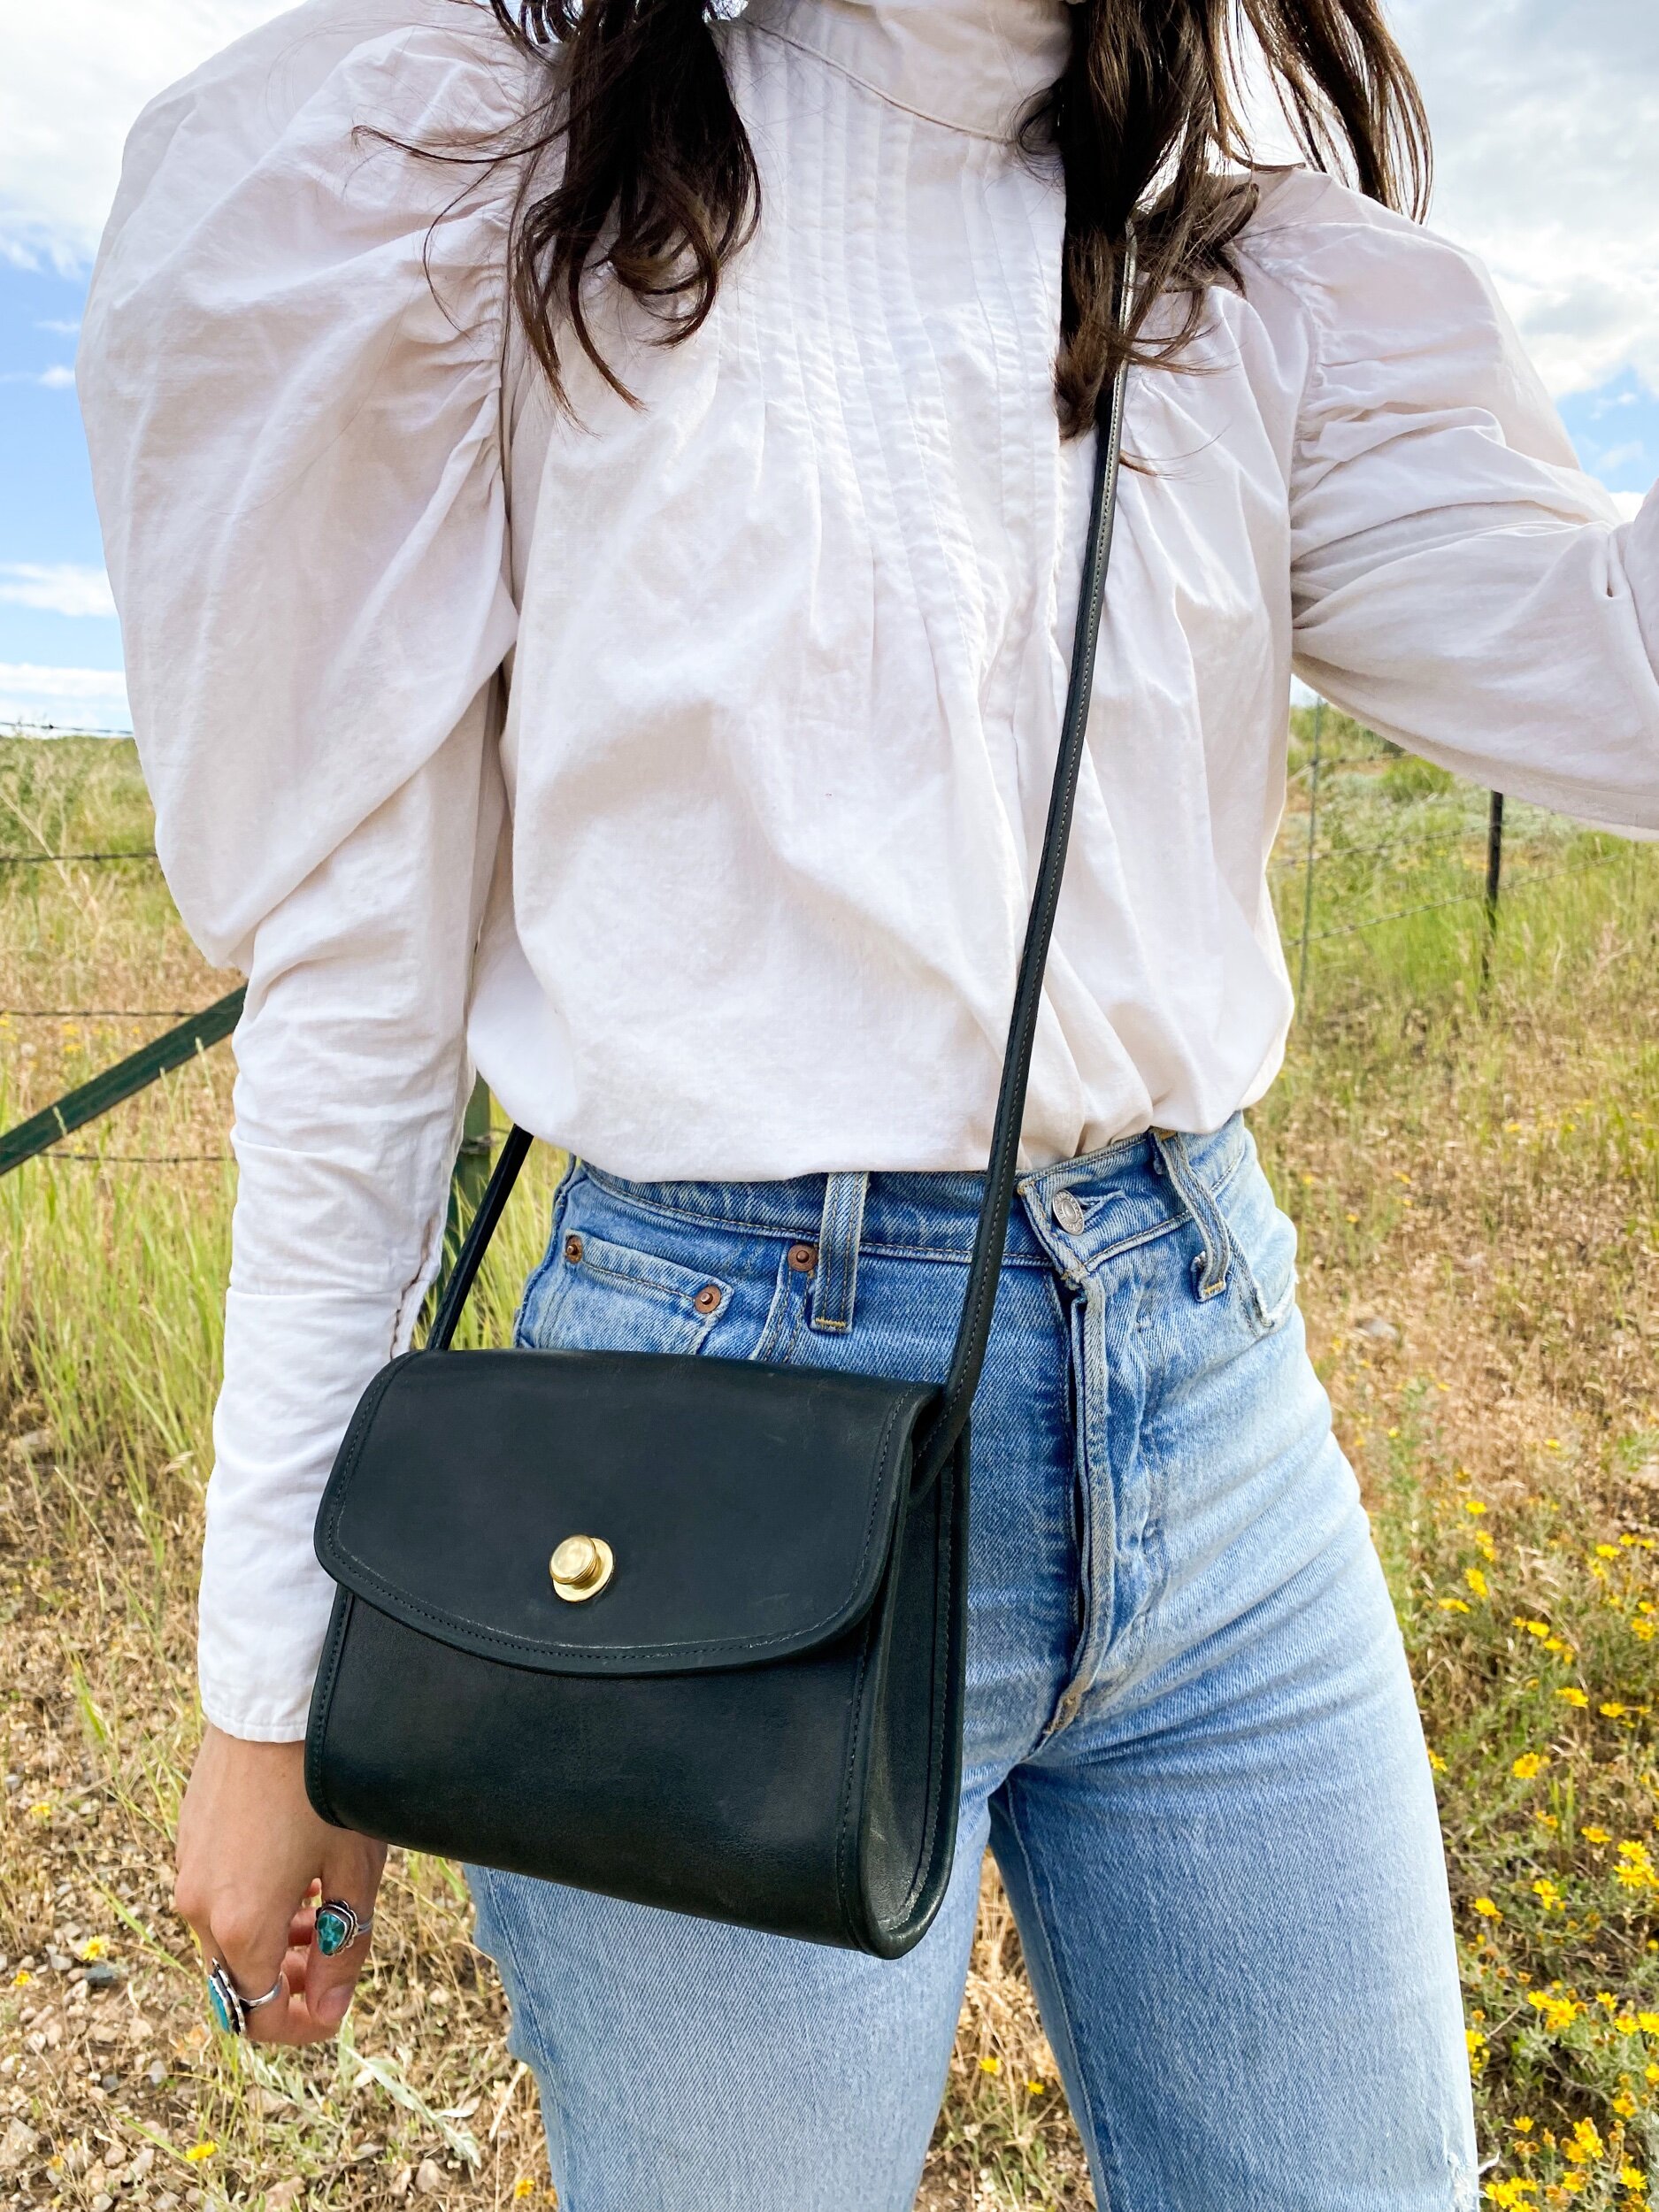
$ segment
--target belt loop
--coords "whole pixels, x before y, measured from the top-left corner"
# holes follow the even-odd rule
[[[1198,1268],[1198,1295],[1207,1302],[1227,1289],[1233,1253],[1230,1233],[1214,1197],[1192,1165],[1185,1136],[1177,1132],[1155,1129],[1150,1132],[1172,1188],[1185,1203],[1203,1243],[1202,1263]]]
[[[847,1333],[853,1324],[858,1256],[868,1180],[866,1172],[834,1172],[827,1175],[818,1240],[818,1254],[811,1295],[811,1329],[817,1333]]]

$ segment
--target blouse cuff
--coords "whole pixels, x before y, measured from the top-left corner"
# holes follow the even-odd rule
[[[316,1560],[311,1538],[317,1507],[342,1438],[364,1388],[389,1357],[406,1348],[439,1252],[442,1216],[434,1221],[426,1261],[401,1299],[370,1301],[335,1292],[275,1295],[231,1288],[227,1301],[225,1380],[214,1421],[215,1469],[209,1485],[198,1633],[198,1670],[203,1709],[210,1722],[227,1734],[254,1741],[294,1740],[303,1734],[335,1587]]]

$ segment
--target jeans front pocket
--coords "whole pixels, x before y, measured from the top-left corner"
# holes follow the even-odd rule
[[[733,1305],[733,1284],[720,1276],[681,1264],[672,1259],[559,1224],[545,1261],[530,1279],[514,1339],[522,1347],[539,1349],[629,1351],[689,1355],[703,1351]]]
[[[527,1281],[515,1325],[514,1341],[520,1348],[708,1356],[740,1359],[755,1355],[775,1303],[776,1240],[755,1238],[727,1225],[707,1223],[634,1204],[578,1165],[557,1195],[546,1253]]]

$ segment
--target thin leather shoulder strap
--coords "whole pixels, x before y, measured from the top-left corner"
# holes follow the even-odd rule
[[[925,1484],[943,1463],[963,1430],[984,1360],[1017,1175],[1019,1143],[1046,965],[1064,871],[1086,737],[1094,666],[1115,522],[1128,379],[1127,365],[1119,367],[1095,439],[1089,532],[1077,614],[1068,691],[1041,857],[1020,962],[996,1108],[992,1146],[960,1322],[941,1405],[917,1448],[917,1479]],[[510,1133],[457,1260],[427,1340],[431,1348],[448,1348],[476,1275],[532,1141],[529,1133],[516,1125]],[[1132,241],[1120,265],[1117,307],[1121,320],[1133,290],[1134,255]]]

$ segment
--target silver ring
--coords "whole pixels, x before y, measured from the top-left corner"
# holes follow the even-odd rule
[[[322,1956],[332,1958],[370,1933],[373,1924],[373,1913],[360,1917],[349,1901],[335,1898],[325,1898],[319,1903],[314,1915],[314,1941]]]
[[[286,1993],[287,1983],[280,1972],[270,1990],[259,1996],[250,1998],[241,1993],[222,1960],[215,1959],[207,1977],[210,2003],[217,2025],[232,2037],[246,2034],[248,2016]]]

